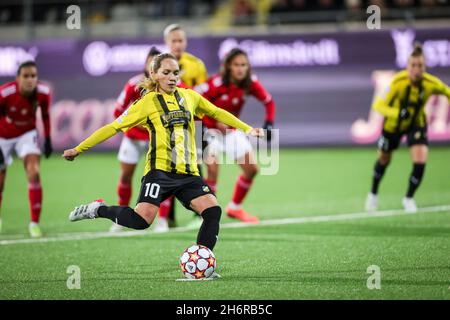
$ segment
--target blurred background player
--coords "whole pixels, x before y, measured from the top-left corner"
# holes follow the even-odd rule
[[[188,44],[185,30],[179,24],[171,24],[165,28],[163,34],[165,43],[170,53],[175,56],[178,61],[180,69],[180,79],[185,85],[191,88],[206,81],[208,77],[207,71],[205,66],[201,59],[187,52],[186,49]]]
[[[28,61],[21,64],[17,71],[16,81],[4,84],[0,88],[0,206],[5,183],[7,165],[12,165],[12,150],[23,160],[28,184],[28,194],[31,219],[29,230],[31,237],[42,237],[42,232],[38,224],[40,216],[42,203],[42,189],[40,181],[40,150],[38,142],[38,133],[36,127],[36,111],[40,107],[44,128],[44,153],[47,158],[52,154],[52,147],[50,133],[50,120],[49,113],[51,94],[49,87],[38,81],[38,72],[36,62]],[[0,231],[1,229],[1,218],[0,220]]]
[[[214,75],[205,83],[195,88],[206,98],[217,106],[239,117],[245,102],[246,95],[251,95],[264,104],[266,113],[264,127],[267,131],[268,142],[271,138],[271,131],[275,116],[275,104],[271,96],[252,73],[250,64],[246,53],[238,48],[234,48],[226,55],[222,63],[220,74]],[[215,129],[207,149],[207,176],[206,181],[212,189],[216,192],[219,166],[218,153],[224,152],[238,163],[242,169],[242,173],[238,178],[235,185],[233,195],[231,200],[226,208],[227,215],[232,218],[238,219],[244,222],[258,223],[259,219],[243,210],[242,204],[251,187],[258,170],[252,147],[246,136],[239,131],[231,129],[226,125],[208,117],[203,117],[203,124],[210,129]],[[213,137],[219,130],[221,137]]]
[[[374,168],[371,191],[367,197],[365,206],[367,211],[376,211],[378,204],[378,186],[391,160],[393,151],[399,147],[402,137],[406,135],[413,165],[413,169],[410,176],[408,188],[405,196],[402,201],[405,212],[412,213],[417,211],[417,206],[413,197],[422,180],[428,155],[427,120],[425,104],[431,95],[446,95],[450,100],[450,88],[439,79],[425,72],[425,60],[421,45],[417,43],[409,58],[406,70],[401,71],[396,74],[389,87],[383,96],[377,98],[372,107],[384,116],[384,123],[382,133],[378,143],[379,155]]]
[[[119,181],[117,188],[118,200],[119,205],[128,206],[132,195],[132,180],[138,162],[142,155],[145,154],[148,148],[149,135],[147,130],[143,127],[134,127],[126,132],[121,143],[118,155],[121,171]],[[116,119],[135,101],[141,97],[141,90],[139,86],[145,78],[149,78],[150,65],[154,56],[162,53],[153,46],[147,56],[144,68],[144,72],[129,79],[118,98],[114,114]],[[123,227],[114,222],[110,229],[111,232],[123,231]]]
[[[186,32],[179,24],[171,24],[164,29],[163,34],[165,43],[169,51],[178,61],[180,69],[180,79],[184,86],[191,88],[206,81],[208,77],[207,71],[205,66],[201,59],[187,52],[186,49],[188,44]],[[170,197],[161,204],[158,219],[155,226],[155,232],[163,232],[168,231],[169,227],[176,227],[173,197]],[[199,215],[195,215],[193,221],[188,225],[192,227],[200,226],[201,222]]]

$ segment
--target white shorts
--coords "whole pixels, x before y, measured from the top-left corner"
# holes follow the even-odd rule
[[[122,140],[118,154],[118,161],[129,164],[137,164],[142,155],[147,153],[148,149],[148,141],[142,140],[137,140],[131,139],[125,136]]]
[[[0,163],[0,170],[2,170],[13,163],[12,153],[14,149],[18,157],[23,158],[28,155],[33,154],[40,155],[41,153],[38,142],[38,137],[37,130],[32,130],[25,133],[18,137],[9,139],[0,138],[0,148],[2,153],[3,159],[2,163]]]
[[[232,130],[228,132],[225,136],[217,130],[213,129],[208,129],[206,133],[208,144],[206,150],[206,155],[218,156],[220,153],[225,152],[227,156],[235,160],[242,158],[246,154],[253,150],[252,146],[247,137],[242,131],[238,130]]]

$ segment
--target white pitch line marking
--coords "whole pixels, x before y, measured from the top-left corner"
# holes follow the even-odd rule
[[[405,213],[403,209],[394,209],[392,210],[387,210],[370,213],[364,212],[338,214],[334,215],[314,216],[310,216],[294,218],[263,220],[258,224],[244,223],[240,222],[236,223],[226,223],[221,225],[222,229],[266,226],[277,225],[296,224],[320,222],[342,221],[369,218],[375,218],[405,215],[412,215],[415,213]],[[142,231],[129,231],[117,233],[105,232],[84,232],[60,234],[56,234],[50,237],[18,239],[0,240],[0,245],[29,244],[55,242],[77,240],[84,240],[106,238],[118,238],[155,235],[159,233],[144,230]],[[441,212],[450,211],[450,205],[443,205],[439,206],[424,207],[419,209],[417,213],[434,212]],[[170,230],[168,234],[175,232],[182,232],[194,230],[196,228],[184,227],[177,227]]]

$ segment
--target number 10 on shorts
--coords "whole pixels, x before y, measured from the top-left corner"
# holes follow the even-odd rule
[[[146,183],[145,186],[146,188],[144,196],[147,197],[155,198],[156,199],[158,197],[160,189],[160,185],[155,183]]]

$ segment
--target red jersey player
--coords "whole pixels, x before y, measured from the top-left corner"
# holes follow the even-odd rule
[[[42,190],[40,182],[40,149],[38,143],[38,133],[36,129],[36,111],[40,107],[43,121],[45,138],[44,153],[47,158],[52,154],[52,148],[50,134],[50,120],[49,113],[51,94],[49,87],[38,81],[38,74],[36,62],[26,61],[19,66],[17,73],[16,81],[0,85],[0,205],[6,176],[6,167],[12,163],[12,154],[13,150],[24,162],[28,184],[28,190],[31,219],[29,230],[31,237],[41,237],[42,233],[38,224],[41,212],[42,196]]]
[[[270,141],[275,114],[275,104],[271,96],[252,73],[247,55],[243,50],[235,48],[228,53],[223,61],[220,74],[213,76],[205,83],[195,88],[206,98],[217,106],[226,110],[238,117],[244,105],[246,95],[252,95],[264,104],[266,111],[265,123],[264,127],[267,131],[267,136]],[[217,158],[219,152],[224,152],[238,163],[243,171],[237,180],[232,198],[226,209],[227,215],[245,222],[258,223],[258,218],[249,214],[242,209],[242,203],[252,184],[254,178],[258,171],[258,167],[254,159],[251,145],[244,134],[236,130],[228,130],[227,126],[208,117],[203,117],[203,123],[208,129],[207,135],[213,134],[211,129],[215,129],[221,133],[220,137],[210,140],[206,153],[208,158],[206,162],[208,170],[206,181],[214,192],[216,188],[219,164]]]
[[[149,133],[145,128],[135,127],[126,132],[122,140],[118,154],[118,159],[120,163],[121,171],[117,191],[119,201],[119,205],[128,207],[132,193],[132,187],[131,182],[138,162],[142,155],[146,153],[148,149]],[[141,92],[140,85],[145,77],[149,77],[150,64],[155,56],[162,52],[153,47],[149,51],[146,59],[144,72],[133,77],[128,81],[119,95],[114,113],[115,118],[120,116],[132,103],[141,97]],[[123,227],[114,223],[109,230],[112,232],[121,231]]]

